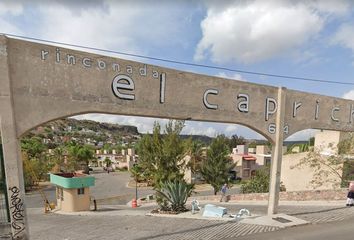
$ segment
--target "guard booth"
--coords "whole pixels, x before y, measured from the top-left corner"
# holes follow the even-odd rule
[[[0,144],[0,238],[5,235],[11,233],[10,224],[10,218],[8,201],[7,194],[5,174],[4,167],[4,162],[2,150],[2,144]]]
[[[57,204],[56,209],[67,212],[87,211],[90,210],[90,191],[89,187],[94,186],[95,178],[91,176],[85,174],[73,173],[58,173],[56,174],[50,174],[50,182],[56,186],[56,194]]]

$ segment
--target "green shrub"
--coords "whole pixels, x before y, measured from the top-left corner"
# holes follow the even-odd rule
[[[177,180],[175,181],[170,181],[162,182],[160,183],[161,189],[162,190],[156,190],[159,198],[158,203],[161,209],[164,210],[171,210],[177,212],[182,212],[186,210],[186,209],[185,205],[187,200],[191,195],[195,186],[192,184],[188,184],[183,180]]]
[[[269,192],[269,185],[270,177],[269,168],[262,168],[257,170],[255,175],[251,177],[251,179],[241,182],[241,192],[244,193],[262,193]]]
[[[241,187],[240,189],[242,193],[265,193],[269,192],[270,172],[270,171],[269,167],[264,167],[257,170],[255,175],[250,178],[252,179],[246,180],[241,182]],[[280,185],[280,191],[286,191],[285,185],[281,182]]]

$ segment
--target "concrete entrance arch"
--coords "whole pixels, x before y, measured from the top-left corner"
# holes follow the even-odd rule
[[[280,174],[282,144],[284,137],[300,130],[309,128],[348,131],[354,131],[354,102],[346,100],[251,83],[230,80],[180,71],[146,64],[36,43],[0,36],[0,120],[10,207],[12,232],[14,237],[20,239],[29,238],[24,203],[23,175],[19,139],[26,131],[51,120],[81,113],[95,112],[127,115],[243,124],[260,133],[273,143],[273,154],[268,214],[277,212]]]

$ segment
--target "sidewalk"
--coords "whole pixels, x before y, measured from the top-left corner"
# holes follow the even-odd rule
[[[123,237],[122,239],[138,239],[137,235],[144,239],[167,240],[187,240],[198,239],[209,240],[234,238],[256,233],[262,233],[276,231],[283,228],[305,224],[312,224],[336,221],[351,218],[354,214],[354,207],[348,208],[343,206],[341,201],[324,202],[328,205],[323,205],[313,201],[311,202],[284,202],[280,204],[279,210],[282,214],[271,216],[266,216],[267,206],[264,202],[258,202],[251,204],[243,202],[234,202],[224,203],[216,202],[212,204],[228,208],[228,214],[223,218],[208,218],[202,216],[202,211],[195,214],[188,212],[176,215],[160,214],[151,214],[151,210],[156,209],[157,205],[154,201],[136,208],[126,205],[103,205],[99,206],[98,211],[92,211],[72,213],[57,212],[53,214],[43,215],[42,209],[29,209],[29,213],[32,217],[31,228],[37,236],[42,236],[50,233],[54,240],[64,239],[62,235],[54,236],[54,232],[57,232],[58,226],[65,227],[68,236],[70,230],[70,239],[78,239],[83,236],[83,232],[88,232],[91,240],[94,237],[102,239],[115,239]],[[235,215],[241,208],[247,208],[251,213],[251,217],[243,216],[239,220],[228,217],[230,214]],[[101,228],[105,228],[105,233],[108,233],[103,238]],[[48,226],[48,222],[53,229],[44,229],[44,226]],[[208,202],[199,202],[203,206]],[[120,225],[111,224],[118,221]],[[81,225],[75,225],[79,220]],[[186,205],[190,208],[190,204]]]
[[[74,213],[67,213],[59,211],[55,212],[59,214],[70,215],[93,216],[145,216],[186,219],[188,219],[222,221],[236,221],[235,218],[230,217],[230,215],[235,215],[242,209],[247,209],[251,212],[251,216],[243,216],[239,219],[237,219],[238,222],[248,224],[255,225],[270,226],[280,228],[295,226],[312,223],[325,222],[345,219],[347,217],[354,215],[354,208],[350,208],[344,207],[343,201],[286,201],[280,202],[278,214],[267,216],[267,202],[263,201],[249,201],[227,202],[213,202],[204,200],[206,201],[199,201],[202,210],[193,214],[190,212],[181,213],[176,215],[172,214],[152,214],[150,210],[157,209],[157,204],[153,201],[147,202],[140,204],[138,208],[130,208],[131,204],[123,205],[100,205],[98,211],[90,211]],[[212,204],[218,206],[225,207],[227,210],[227,214],[221,218],[202,217],[204,204]],[[187,202],[187,207],[190,208],[190,201]],[[273,219],[280,219],[278,221]]]

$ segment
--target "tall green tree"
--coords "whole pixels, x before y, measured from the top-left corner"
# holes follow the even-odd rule
[[[205,152],[204,145],[201,141],[193,141],[192,138],[191,138],[186,141],[186,147],[187,151],[186,154],[190,156],[190,160],[187,167],[191,169],[193,173],[201,172],[200,171],[202,163],[206,156]]]
[[[228,179],[229,171],[236,167],[229,156],[230,152],[228,144],[228,139],[223,135],[219,135],[211,143],[207,152],[207,157],[204,161],[201,168],[201,173],[207,183],[211,184],[214,190],[215,196],[221,188],[224,183],[229,183],[229,177]]]
[[[237,145],[244,145],[246,142],[245,138],[241,136],[239,136],[236,134],[234,134],[234,136],[233,134],[229,140],[229,146],[231,150],[232,150],[232,149],[237,147]]]
[[[65,147],[61,146],[57,146],[53,151],[51,157],[52,162],[58,166],[59,170],[63,170],[66,171],[65,160],[65,151],[66,153]]]
[[[87,173],[88,169],[88,165],[90,160],[94,159],[94,153],[93,149],[89,146],[85,145],[73,144],[72,145],[68,147],[68,170],[71,171],[77,170],[83,168]]]
[[[184,121],[176,121],[170,120],[165,126],[164,134],[161,134],[161,126],[156,122],[154,123],[154,127],[152,135],[147,134],[142,137],[138,144],[140,163],[141,166],[156,188],[160,189],[160,183],[168,181],[178,180],[183,178],[182,168],[185,164],[183,160],[185,153],[185,145],[183,141],[180,137],[180,134],[184,126]]]
[[[45,145],[43,143],[41,138],[37,137],[32,137],[28,138],[26,137],[21,140],[21,148],[24,153],[25,151],[29,159],[42,157],[41,156],[46,153],[44,152],[47,150]]]
[[[24,137],[21,142],[21,146],[24,163],[24,175],[26,188],[29,188],[36,184],[36,181],[46,180],[47,174],[51,169],[55,165],[51,162],[47,152],[47,148],[42,142],[41,138],[35,137]]]

